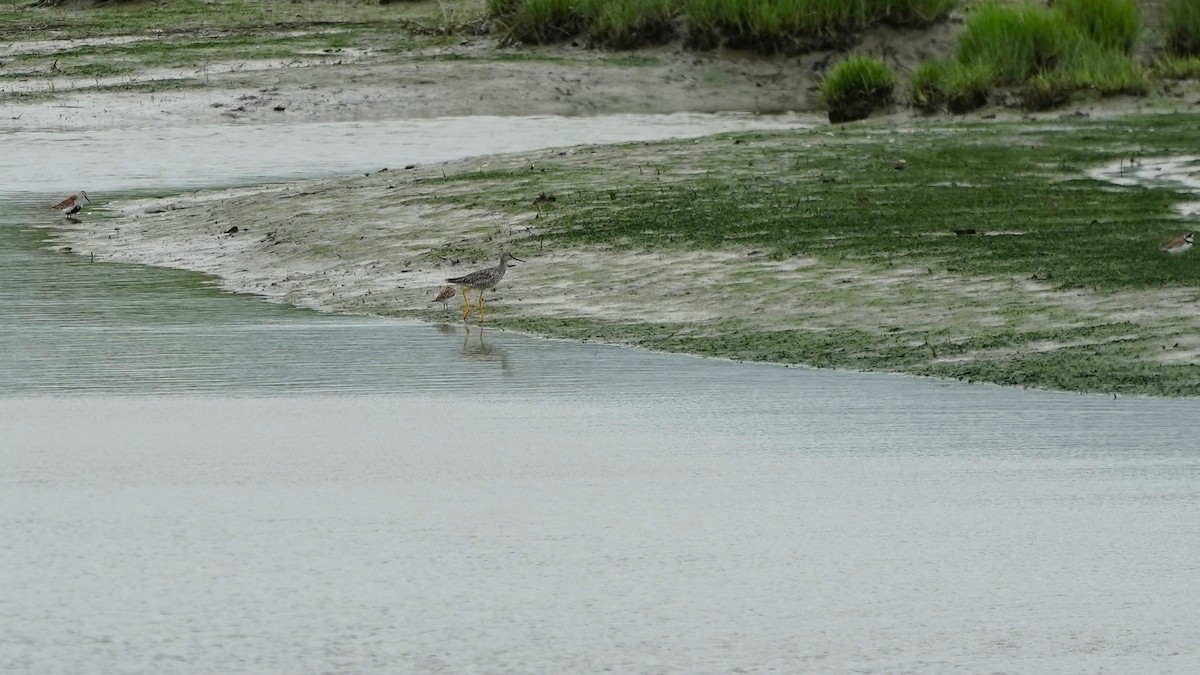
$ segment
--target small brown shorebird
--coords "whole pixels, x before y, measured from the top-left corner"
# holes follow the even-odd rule
[[[78,213],[81,209],[84,201],[90,201],[85,191],[81,191],[78,195],[72,195],[64,199],[53,207],[60,210],[66,216],[72,216]]]
[[[478,306],[480,314],[480,323],[485,320],[483,297],[484,291],[494,288],[501,280],[505,274],[509,260],[524,261],[506,252],[502,252],[498,266],[475,271],[460,277],[446,279],[450,283],[461,287],[464,300],[464,322],[468,318],[472,310],[468,297],[468,291],[473,288],[479,290]]]
[[[448,285],[441,290],[431,302],[442,302],[444,310],[449,308],[448,307],[447,301],[455,295],[456,291],[454,287]]]
[[[1196,234],[1192,232],[1173,239],[1160,249],[1171,255],[1179,255],[1187,251],[1192,248]]]

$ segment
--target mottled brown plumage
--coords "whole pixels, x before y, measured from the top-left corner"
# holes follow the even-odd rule
[[[524,261],[506,252],[502,252],[498,265],[469,273],[464,276],[446,279],[449,283],[461,286],[464,300],[464,322],[472,311],[468,298],[468,291],[473,288],[479,290],[478,306],[480,313],[480,322],[484,320],[484,310],[483,295],[484,291],[494,288],[501,280],[505,276],[508,260]]]
[[[53,207],[59,209],[65,216],[71,216],[77,213],[81,210],[84,201],[90,201],[85,191],[81,191],[79,195],[72,195],[64,199]]]
[[[445,286],[435,297],[431,302],[442,302],[444,309],[448,309],[447,301],[455,295],[456,291],[453,286]]]

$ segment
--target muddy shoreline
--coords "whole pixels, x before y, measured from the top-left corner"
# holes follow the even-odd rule
[[[461,313],[430,302],[446,278],[489,264],[506,247],[529,261],[507,277],[489,307],[490,325],[550,336],[595,340],[732,358],[998,381],[1025,386],[1157,394],[1197,394],[1200,316],[1195,310],[1196,285],[1114,293],[1055,288],[1036,277],[970,277],[926,267],[925,260],[899,261],[884,267],[849,258],[770,254],[751,244],[699,251],[685,246],[632,250],[627,247],[548,245],[535,236],[545,222],[530,193],[524,209],[497,197],[463,205],[472,183],[437,185],[438,178],[493,173],[517,175],[525,168],[554,164],[568,176],[554,188],[568,194],[592,165],[640,171],[665,151],[688,161],[688,144],[667,146],[578,147],[415,166],[391,166],[388,172],[227,190],[207,190],[159,199],[100,199],[100,208],[78,223],[56,222],[49,248],[67,247],[98,259],[187,269],[213,275],[229,290],[325,311],[461,321]],[[666,48],[621,55],[567,47],[501,50],[488,38],[472,38],[449,45],[422,45],[399,54],[380,49],[335,49],[293,61],[237,61],[142,74],[133,90],[48,78],[49,98],[11,99],[0,121],[1,132],[221,125],[274,125],[474,115],[514,116],[739,111],[813,110],[815,74],[828,53],[797,59],[758,58]],[[1026,120],[1042,125],[1194,109],[1192,89],[1180,84],[1165,96],[1080,103],[1069,110],[1034,116],[993,108],[962,119],[989,124]],[[1135,383],[1107,382],[1104,374],[1060,380],[1027,374],[1028,365],[1004,366],[1014,355],[1108,347],[1122,344],[1121,367],[1138,369]],[[901,133],[940,124],[899,109],[868,122],[866,135]],[[1061,328],[1064,336],[1013,338],[1012,343],[973,347],[974,335],[1000,327],[1022,334]],[[1172,369],[1169,389],[1140,374],[1141,366]],[[999,363],[995,371],[961,376],[961,363]],[[1080,326],[1108,328],[1076,337],[1068,332]],[[814,139],[841,134],[836,127],[810,132]],[[37,93],[36,76],[21,85]]]
[[[447,310],[431,300],[448,278],[491,264],[502,249],[525,258],[489,297],[488,325],[539,335],[606,342],[748,360],[945,376],[956,367],[1006,363],[1023,354],[1050,355],[1113,347],[1112,366],[1168,369],[1160,385],[1176,394],[1188,391],[1200,357],[1200,312],[1194,287],[1118,292],[1063,289],[1033,279],[973,276],[928,270],[916,261],[887,267],[801,255],[781,258],[751,246],[724,246],[716,250],[572,246],[543,240],[548,223],[534,198],[517,215],[500,206],[473,177],[498,174],[501,186],[540,166],[568,174],[597,167],[649,167],[664,149],[654,143],[553,149],[467,159],[348,177],[232,189],[201,190],[173,197],[113,201],[106,204],[106,227],[91,221],[59,225],[53,246],[67,245],[105,260],[179,268],[214,275],[225,289],[315,310],[462,323],[459,298]],[[1127,383],[1098,372],[1065,382],[1091,390],[1155,394],[1154,383],[1130,392]],[[999,330],[1013,330],[1012,342],[971,348],[978,336]],[[1029,378],[1023,385],[1042,388],[1046,384],[1014,363],[997,371]],[[712,138],[666,144],[685,157],[689,147],[729,142]],[[1113,168],[1095,171],[1098,179],[1129,180],[1133,175]],[[476,207],[463,207],[461,198],[474,192]],[[1162,179],[1151,159],[1143,172]],[[577,179],[565,178],[560,187],[581,186]],[[1022,233],[999,231],[984,236],[1014,236]]]

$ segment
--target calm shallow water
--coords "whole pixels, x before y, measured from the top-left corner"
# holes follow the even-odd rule
[[[1195,672],[1200,669],[1200,512],[1200,429],[1195,401],[1112,398],[1026,391],[897,377],[748,365],[405,322],[324,315],[221,293],[198,274],[98,263],[47,250],[36,228],[49,188],[27,177],[0,213],[0,556],[0,672],[732,672]],[[152,178],[117,175],[107,189],[152,187]],[[200,174],[188,185],[249,180],[249,176]],[[83,165],[89,167],[86,138],[73,140]]]
[[[0,568],[5,588],[0,665],[7,672],[91,671],[205,672],[763,672],[1196,672],[1200,477],[1194,424],[1170,425],[1195,410],[1185,403],[1053,395],[886,378],[713,364],[673,356],[628,382],[605,380],[631,354],[538,344],[575,352],[573,368],[596,384],[569,397],[517,385],[500,396],[462,395],[452,389],[416,396],[221,398],[98,397],[1,399]]]
[[[813,126],[814,118],[787,114],[773,115],[680,113],[668,115],[629,114],[594,117],[473,117],[261,125],[239,124],[147,127],[143,129],[66,127],[0,134],[0,175],[7,177],[0,195],[26,193],[56,200],[80,189],[99,196],[105,191],[205,187],[334,175],[448,161],[467,157],[584,144],[644,141],[694,137],[732,131],[793,129]]]

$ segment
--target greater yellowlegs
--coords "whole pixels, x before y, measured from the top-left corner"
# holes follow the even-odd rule
[[[440,291],[432,301],[433,302],[442,302],[444,309],[448,309],[447,301],[455,295],[456,291],[453,286],[446,286]]]
[[[506,252],[502,252],[498,266],[475,271],[460,277],[446,279],[450,283],[461,287],[464,300],[464,322],[472,311],[468,298],[468,291],[473,288],[479,290],[478,306],[480,313],[480,322],[485,320],[483,297],[484,291],[494,288],[501,280],[505,274],[509,260],[524,261]]]
[[[90,201],[85,192],[81,191],[78,195],[72,195],[64,199],[53,207],[60,210],[66,216],[72,216],[81,210],[84,201]]]
[[[1172,240],[1162,247],[1163,252],[1173,255],[1179,255],[1189,250],[1193,245],[1196,234],[1195,232],[1183,235]]]

